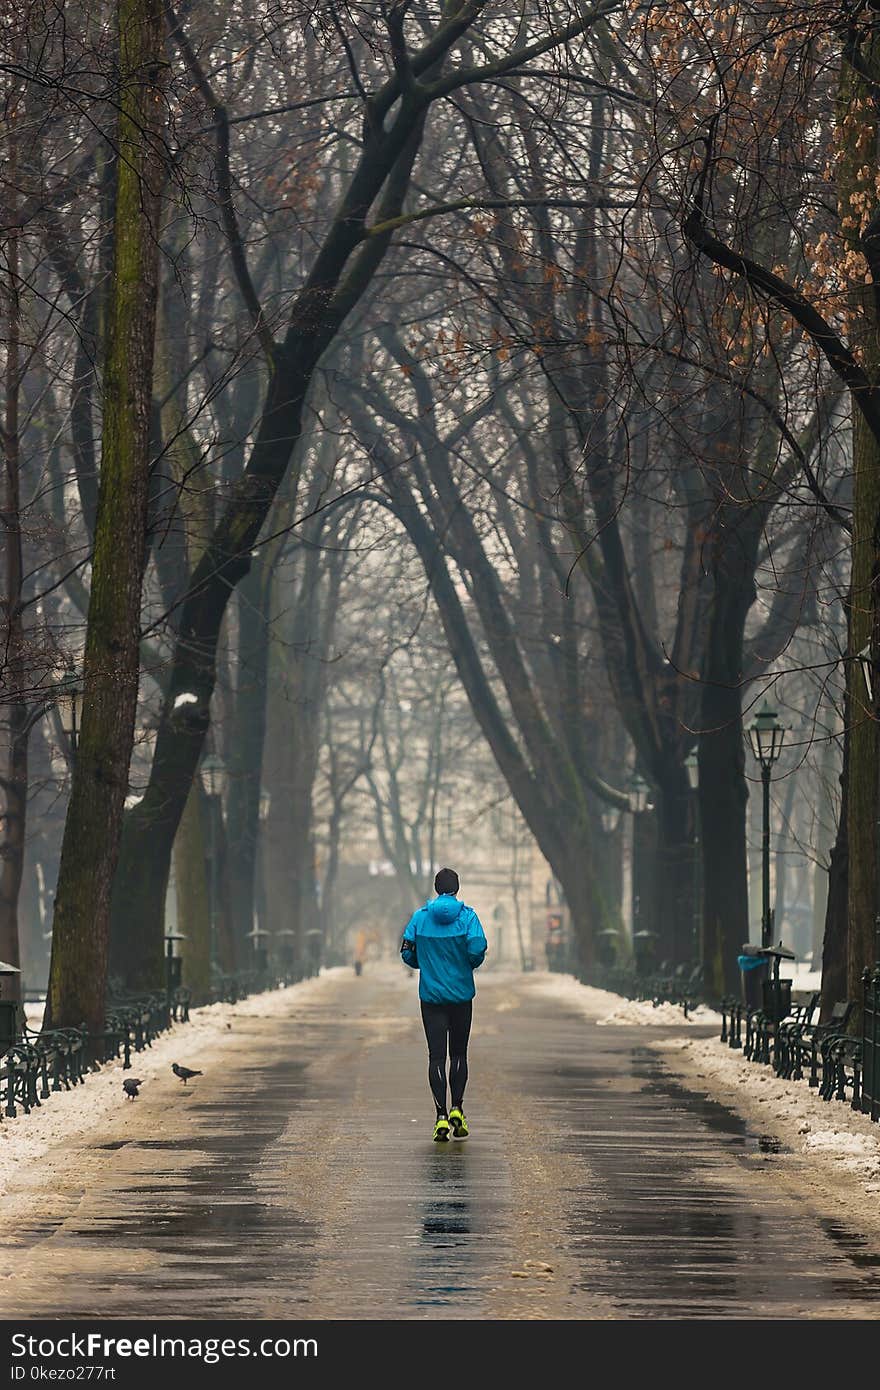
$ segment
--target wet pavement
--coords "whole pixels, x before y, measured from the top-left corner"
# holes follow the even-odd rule
[[[479,979],[467,1103],[473,1136],[466,1142],[435,1146],[415,980],[394,968],[367,968],[361,977],[338,974],[287,1016],[238,1019],[223,1060],[184,1089],[172,1078],[143,1092],[118,1134],[112,1121],[75,1156],[64,1190],[0,1237],[9,1276],[0,1283],[0,1315],[6,1318],[601,1319],[740,1318],[872,1318],[880,1316],[880,1250],[851,1222],[816,1215],[795,1193],[801,1156],[786,1151],[716,1102],[677,1083],[638,1027],[600,1027],[538,989],[532,977],[486,973]]]

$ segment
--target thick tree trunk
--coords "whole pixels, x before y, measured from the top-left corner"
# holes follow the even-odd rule
[[[636,959],[658,963],[667,958],[663,955],[661,944],[657,884],[658,834],[655,810],[634,813],[632,832],[632,927]]]
[[[828,891],[822,951],[821,1002],[821,1020],[827,1020],[835,1003],[848,997],[847,975],[849,916],[849,902],[848,779],[851,762],[848,745],[852,733],[848,709],[844,711],[844,756],[840,780],[841,790],[841,807],[835,842],[831,850],[828,874]]]
[[[794,948],[794,939],[791,932],[786,933],[785,928],[789,889],[788,856],[787,848],[791,835],[791,824],[797,787],[797,779],[791,775],[784,783],[784,798],[776,840],[773,858],[775,870],[774,897],[773,905],[776,941],[782,939],[788,947]]]
[[[230,853],[229,877],[231,909],[235,932],[241,938],[255,926],[255,888],[260,821],[261,774],[266,730],[269,652],[269,595],[272,589],[263,563],[256,565],[241,585],[241,614],[239,626],[238,678],[228,756],[229,784],[227,833]]]
[[[817,809],[817,828],[816,861],[813,872],[812,925],[812,969],[821,969],[823,943],[830,891],[830,858],[836,837],[839,837],[839,816],[835,817],[830,788],[836,761],[836,742],[829,736],[822,751],[820,770],[819,805]]]
[[[689,784],[684,766],[672,765],[659,787],[659,804],[657,808],[657,827],[658,833],[656,874],[658,943],[659,955],[677,965],[692,958],[692,927],[694,914],[693,833]]]
[[[746,618],[754,599],[753,562],[754,540],[750,535],[726,535],[713,556],[714,587],[703,673],[698,756],[703,888],[703,960],[705,984],[714,995],[740,991],[737,957],[749,936],[746,829],[747,786],[745,776],[745,751],[742,712],[743,642]]]
[[[202,812],[202,792],[194,781],[176,837],[173,851],[178,923],[186,939],[179,944],[183,961],[183,984],[192,991],[192,1001],[196,1006],[211,1000],[211,936],[210,899],[206,877],[206,864],[210,870],[206,851]]]
[[[874,924],[880,890],[877,867],[878,841],[878,722],[880,695],[875,688],[873,708],[868,697],[858,659],[847,662],[848,731],[847,764],[848,907],[846,992],[850,999],[861,1001],[861,971],[875,960]],[[871,642],[875,687],[880,686],[880,437],[858,405],[866,395],[853,393],[853,521],[849,629],[851,658]],[[838,108],[839,157],[836,164],[842,233],[855,261],[862,259],[868,212],[876,208],[875,172],[879,124],[872,86],[880,75],[880,38],[875,34],[861,49],[869,80],[843,63]],[[858,348],[861,364],[874,392],[880,379],[880,330],[877,303],[876,268],[873,276],[852,273],[850,300],[853,313],[853,345]]]
[[[387,131],[368,133],[362,156],[306,282],[295,302],[284,344],[275,348],[264,409],[245,473],[233,487],[226,508],[193,575],[181,610],[180,633],[158,729],[150,780],[143,799],[126,820],[114,886],[114,959],[129,983],[161,955],[162,925],[171,846],[201,754],[210,719],[210,702],[216,680],[216,654],[226,607],[234,590],[248,572],[252,550],[284,478],[301,433],[303,408],[315,367],[372,280],[391,241],[391,233],[373,238],[357,255],[367,215],[377,198],[376,216],[381,220],[399,215],[423,132],[425,108],[403,97]],[[151,880],[139,871],[140,846],[144,835],[154,838],[157,873]],[[176,703],[181,695],[195,695],[195,702]]]
[[[23,556],[20,487],[20,446],[19,423],[20,372],[19,232],[13,228],[6,239],[6,273],[3,289],[7,306],[6,335],[5,405],[3,419],[4,478],[2,520],[5,559],[0,630],[0,686],[3,690],[3,728],[0,732],[0,793],[3,807],[0,840],[0,960],[18,970],[20,966],[18,907],[23,876],[27,806],[29,713],[26,693],[33,682],[28,670],[23,623]],[[9,163],[10,186],[14,186],[17,162],[15,128],[16,112],[10,112]],[[21,1002],[20,976],[15,975],[3,981],[3,997]]]
[[[22,699],[13,698],[7,708],[3,767],[1,777],[3,796],[3,838],[0,850],[0,961],[19,969],[22,965],[19,928],[19,900],[24,872],[28,782],[28,743],[27,710]],[[3,997],[21,1002],[20,975],[3,980]]]
[[[231,974],[242,968],[252,968],[254,961],[254,938],[246,940],[241,937],[234,919],[229,888],[230,880],[230,856],[220,796],[201,795],[205,819],[212,827],[207,856],[208,882],[212,884],[215,945],[216,960],[221,971]]]
[[[86,1024],[95,1033],[103,1029],[108,957],[111,888],[118,855],[138,692],[141,588],[144,563],[149,471],[149,428],[157,289],[159,190],[162,182],[161,141],[163,52],[163,12],[159,0],[119,0],[119,116],[113,276],[108,309],[107,353],[104,373],[102,456],[83,678],[84,707],[57,885],[47,1013],[50,1026]]]
[[[847,997],[857,1001],[861,998],[863,968],[874,961],[874,925],[878,899],[877,858],[878,770],[878,724],[868,698],[859,661],[851,660],[847,666],[849,709],[847,754],[848,902],[847,960]],[[850,652],[857,653],[872,639],[874,654],[880,651],[875,630],[878,616],[872,612],[878,595],[874,586],[876,561],[875,523],[880,503],[880,445],[857,412],[853,414],[854,495],[850,621]]]

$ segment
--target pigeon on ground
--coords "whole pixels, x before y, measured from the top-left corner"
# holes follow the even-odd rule
[[[202,1071],[192,1070],[184,1066],[180,1066],[175,1062],[172,1066],[172,1070],[176,1076],[180,1078],[185,1085],[189,1078],[202,1075]]]
[[[126,1095],[130,1100],[134,1100],[138,1094],[138,1089],[143,1083],[139,1078],[127,1078],[123,1080],[123,1088]]]

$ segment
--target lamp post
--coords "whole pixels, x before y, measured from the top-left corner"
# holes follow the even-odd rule
[[[629,809],[633,816],[631,877],[632,883],[632,918],[633,950],[637,970],[641,972],[650,965],[653,954],[656,932],[641,927],[641,864],[637,849],[639,817],[653,808],[648,783],[636,772],[629,782]]]
[[[4,962],[0,961],[0,1056],[4,1055],[15,1043],[18,1037],[18,1005],[15,998],[6,999],[2,997],[3,981],[7,979],[11,981],[12,977],[21,974],[18,968]]]
[[[166,944],[166,999],[169,1015],[172,1008],[174,992],[180,987],[182,979],[182,959],[175,944],[185,939],[185,934],[178,931],[167,930],[164,937]]]
[[[76,681],[63,682],[57,695],[57,704],[63,730],[68,740],[71,764],[75,761],[82,719],[83,691]]]
[[[693,956],[695,961],[701,961],[702,953],[702,912],[701,851],[700,836],[701,828],[699,808],[699,769],[697,751],[692,751],[685,760],[685,764],[690,788],[693,795],[693,883],[692,887],[693,901]]]
[[[653,808],[650,799],[650,789],[646,781],[636,772],[631,779],[630,788],[630,809],[637,814],[642,813]]]
[[[617,962],[617,955],[620,948],[619,934],[617,928],[607,928],[598,933],[597,940],[599,951],[600,965],[614,966]],[[600,814],[603,831],[609,836],[613,835],[617,829],[624,809],[618,805],[607,804],[603,807]],[[618,847],[615,852],[614,872],[617,879],[618,892],[620,888],[621,865]]]
[[[773,927],[773,916],[770,906],[770,785],[772,769],[781,752],[786,730],[779,722],[776,713],[766,701],[748,730],[753,754],[761,766],[763,794],[762,865],[762,913],[761,946],[766,949],[772,945]]]
[[[278,957],[283,982],[286,986],[295,982],[294,944],[297,933],[294,928],[286,927],[280,929],[274,934],[279,938]]]
[[[217,840],[217,818],[222,812],[222,796],[226,779],[226,769],[222,759],[212,752],[202,759],[200,773],[203,787],[209,803],[209,832],[210,854],[209,894],[210,952],[212,974],[217,965],[217,919],[218,889]]]
[[[253,940],[254,966],[257,988],[265,988],[268,972],[268,954],[267,939],[270,934],[267,929],[255,925],[247,935]]]

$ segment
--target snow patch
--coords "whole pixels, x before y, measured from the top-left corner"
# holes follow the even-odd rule
[[[141,1077],[145,1087],[160,1077],[167,1079],[172,1061],[201,1067],[217,1055],[236,1026],[236,1020],[248,1017],[279,1018],[287,1016],[321,992],[330,978],[349,973],[349,967],[322,968],[319,975],[290,986],[248,997],[234,1005],[220,1002],[191,1010],[189,1023],[175,1023],[142,1052],[132,1053],[131,1068],[125,1072],[121,1058],[104,1064],[99,1071],[87,1074],[84,1083],[54,1094],[27,1115],[19,1106],[17,1116],[0,1118],[0,1198],[7,1193],[24,1166],[41,1159],[56,1145],[65,1144],[97,1128],[110,1112],[122,1109],[137,1102],[124,1101],[121,1081],[127,1076]]]

